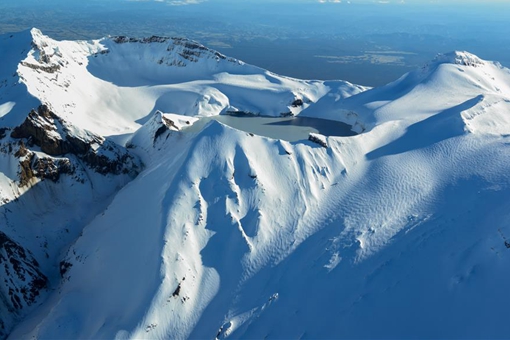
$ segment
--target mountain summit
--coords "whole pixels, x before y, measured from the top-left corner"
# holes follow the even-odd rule
[[[465,66],[470,66],[474,67],[481,66],[485,64],[481,59],[474,55],[468,52],[464,51],[455,51],[450,53],[442,54],[438,54],[434,61],[441,63],[447,63]]]
[[[342,81],[307,81],[281,76],[231,58],[187,39],[110,37],[91,41],[56,41],[35,30],[0,37],[0,50],[6,51],[0,74],[0,268],[4,279],[0,286],[0,337],[16,338],[333,338],[501,338],[507,336],[510,272],[510,71],[495,62],[485,61],[464,51],[445,54],[383,87],[369,88]],[[276,118],[265,127],[286,130],[299,118],[317,118],[333,127],[331,120],[347,123],[357,134],[336,138],[317,131],[299,142],[268,138],[221,123],[218,115],[255,124],[261,115]]]

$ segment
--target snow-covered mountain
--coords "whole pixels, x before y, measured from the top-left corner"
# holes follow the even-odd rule
[[[388,85],[372,89],[340,81],[304,81],[280,76],[227,57],[190,40],[155,37],[140,39],[113,37],[92,41],[56,41],[35,30],[0,37],[3,64],[0,70],[0,269],[4,279],[0,286],[0,337],[23,338],[390,338],[503,338],[507,336],[510,270],[510,70],[465,52],[447,53]],[[237,130],[208,117],[232,113],[273,116],[296,115],[342,121],[360,134],[349,137],[320,136],[296,142],[272,139]]]

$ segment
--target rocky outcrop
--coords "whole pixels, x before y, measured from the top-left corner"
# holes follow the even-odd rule
[[[145,43],[143,44],[152,43],[164,43],[171,39],[167,37],[154,36],[142,38],[137,38],[122,36],[117,36],[112,38],[113,41],[118,44],[129,43]]]
[[[54,182],[57,182],[62,174],[71,174],[75,173],[75,168],[70,159],[65,157],[59,158],[37,154],[27,148],[23,140],[19,140],[17,150],[13,156],[19,159],[19,170],[18,174],[20,187],[24,187],[31,183],[33,178],[38,178],[42,180],[48,179]]]
[[[136,176],[141,169],[141,163],[136,156],[123,147],[90,132],[73,126],[59,117],[46,106],[42,105],[30,112],[22,124],[14,128],[0,128],[0,152],[3,160],[9,165],[6,176],[14,185],[9,184],[8,188],[12,188],[12,193],[0,192],[0,202],[5,205],[10,202],[16,205],[21,195],[23,195],[36,184],[47,185],[39,182],[44,181],[59,183],[65,175],[65,181],[75,181],[79,183],[92,182],[93,172],[108,176],[107,181],[123,184],[131,177]],[[3,206],[4,221],[0,224],[0,339],[6,338],[12,327],[34,307],[40,294],[44,294],[48,282],[46,266],[40,267],[32,252],[36,253],[37,246],[30,243],[20,243],[8,234],[12,230],[5,212],[10,210]],[[68,190],[63,186],[62,191]]]
[[[160,111],[156,111],[154,115],[145,127],[149,129],[152,136],[152,141],[153,147],[159,138],[168,131],[180,131],[183,126],[189,126],[192,122],[188,119],[181,119],[185,117],[180,117],[171,118],[166,114]],[[167,133],[166,137],[167,139],[169,135]]]
[[[320,145],[321,146],[325,148],[328,148],[326,137],[322,135],[313,133],[310,133],[308,139],[310,141]]]
[[[48,73],[55,73],[61,69],[61,66],[57,64],[51,65],[41,65],[33,64],[25,62],[21,62],[21,65],[28,67],[32,69],[42,71]]]
[[[53,49],[48,46],[47,42],[42,39],[42,33],[38,30],[32,29],[33,39],[31,46],[34,52],[35,63],[33,62],[22,61],[21,65],[25,66],[40,72],[50,73],[50,74],[58,72],[66,64],[61,58],[62,56],[58,49]]]
[[[0,230],[0,276],[3,282],[0,286],[0,339],[5,338],[13,325],[21,315],[22,309],[34,304],[41,291],[47,287],[48,279],[41,273],[38,263],[30,252],[11,239],[4,233]]]
[[[12,130],[11,137],[20,140],[20,146],[16,154],[20,161],[20,187],[28,184],[31,178],[35,177],[57,181],[61,174],[70,174],[74,172],[74,167],[69,158],[56,156],[74,155],[95,171],[103,175],[112,174],[116,175],[127,174],[134,176],[140,171],[141,164],[137,157],[124,148],[91,132],[79,129],[70,125],[54,114],[46,105],[42,105],[36,110],[32,110],[22,124]],[[34,157],[34,153],[26,148],[34,145],[38,147],[49,157]]]
[[[48,109],[47,105],[42,105],[36,110],[32,110],[22,124],[14,129],[11,134],[11,137],[19,139],[24,138],[28,139],[30,143],[34,143],[41,148],[42,151],[50,155],[60,155],[71,152],[71,145],[64,140],[58,130],[58,128],[62,128],[62,121]]]
[[[161,125],[155,132],[153,139],[153,143],[155,143],[159,136],[160,136],[165,132],[170,129],[180,130],[178,126],[170,119],[166,117],[160,112],[156,113],[160,118]]]
[[[62,174],[73,174],[75,171],[75,167],[72,165],[70,160],[66,158],[61,158],[57,159],[50,157],[36,157],[32,162],[31,167],[33,174],[37,177],[41,179],[48,179],[54,182],[57,182]]]
[[[175,37],[171,38],[167,37],[154,36],[143,38],[135,38],[123,36],[118,36],[111,38],[112,41],[118,44],[135,43],[145,44],[154,43],[168,43],[166,51],[175,53],[174,56],[178,56],[178,58],[172,58],[171,55],[163,57],[157,60],[158,65],[165,64],[169,66],[185,67],[187,62],[197,62],[202,58],[209,58],[217,60],[215,61],[226,60],[233,62],[237,62],[235,59],[227,57],[219,52],[210,49],[194,41],[188,39]],[[103,51],[99,53],[104,53]]]
[[[298,98],[294,100],[291,104],[291,106],[297,108],[295,107],[300,107],[304,105],[304,103],[302,99]]]
[[[54,156],[62,155],[67,153],[80,154],[84,154],[91,150],[93,144],[101,145],[105,142],[104,138],[98,136],[86,131],[81,131],[81,136],[74,135],[71,131],[70,126],[48,109],[47,105],[42,105],[36,110],[32,110],[23,123],[12,131],[11,137],[19,139],[24,138],[29,140],[29,142],[39,146],[43,152],[49,155]],[[74,127],[73,130],[78,131]]]
[[[0,128],[0,153],[7,166],[6,178],[11,182],[5,188],[12,189],[12,192],[0,191],[0,201],[3,205],[3,220],[0,224],[0,339],[6,338],[12,327],[36,306],[39,295],[44,294],[48,281],[46,274],[50,273],[42,258],[37,258],[42,264],[41,268],[35,257],[37,246],[29,242],[22,243],[9,234],[13,225],[9,223],[6,213],[8,203],[16,206],[22,196],[35,185],[51,185],[42,181],[53,182],[63,186],[56,192],[67,191],[67,184],[92,182],[95,177],[100,184],[104,179],[101,175],[109,176],[106,180],[122,185],[141,171],[142,164],[137,157],[125,148],[95,134],[72,125],[59,117],[47,105],[42,105],[29,113],[24,121],[16,128]],[[40,223],[35,218],[34,223]]]
[[[34,171],[32,169],[32,165],[33,155],[31,152],[30,155],[25,156],[21,158],[20,157],[19,168],[19,186],[22,187],[28,186],[31,182],[35,175]]]

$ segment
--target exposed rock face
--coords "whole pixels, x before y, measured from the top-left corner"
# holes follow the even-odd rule
[[[183,38],[171,38],[167,37],[153,36],[146,38],[134,38],[123,36],[119,36],[111,38],[116,44],[135,43],[139,43],[143,44],[154,43],[169,43],[167,49],[168,53],[173,51],[184,60],[175,59],[167,60],[164,57],[157,61],[158,65],[164,63],[170,66],[185,67],[187,61],[192,62],[198,62],[202,57],[212,58],[218,61],[221,60],[227,60],[232,62],[236,62],[236,59],[228,58],[224,55],[216,51],[210,49],[194,41]]]
[[[144,126],[144,127],[138,131],[142,131],[145,130],[150,138],[154,147],[157,141],[167,132],[172,131],[180,131],[183,126],[187,126],[191,124],[189,118],[181,119],[185,117],[178,118],[177,116],[172,116],[164,113],[158,110],[154,114],[148,122]],[[133,147],[131,140],[127,147]],[[166,134],[166,138],[168,138],[170,134]]]
[[[325,148],[328,148],[328,143],[327,145],[326,137],[322,135],[313,133],[310,133],[309,136],[308,140],[309,140],[320,145]]]
[[[157,112],[159,113],[155,113],[160,116],[161,125],[156,131],[153,138],[153,143],[155,143],[159,136],[160,136],[165,132],[170,129],[180,130],[179,129],[179,127],[175,125],[175,123],[170,119],[166,117],[160,112]]]
[[[57,182],[62,174],[70,174],[74,173],[75,169],[71,163],[69,159],[65,158],[56,159],[51,157],[43,158],[38,157],[32,161],[31,168],[35,176],[41,179],[48,179],[54,182]]]
[[[123,147],[92,133],[73,126],[60,118],[45,105],[41,105],[37,109],[30,112],[22,124],[12,129],[8,128],[0,128],[0,152],[3,158],[15,165],[7,177],[20,188],[13,187],[13,194],[9,197],[0,196],[0,201],[4,204],[17,199],[23,191],[18,188],[28,189],[40,181],[59,182],[64,175],[70,176],[67,179],[82,183],[88,181],[92,172],[113,176],[137,176],[142,166],[138,158]],[[32,254],[30,246],[19,244],[8,235],[9,231],[5,223],[0,222],[0,339],[6,338],[11,329],[37,302],[38,296],[44,293],[48,283],[46,267],[41,267]]]
[[[13,156],[19,159],[19,170],[18,174],[19,178],[19,186],[24,187],[31,183],[33,178],[38,178],[42,180],[48,179],[56,183],[59,179],[61,174],[73,174],[76,170],[70,159],[62,157],[58,158],[37,154],[27,148],[22,138],[18,143],[19,147]],[[9,146],[12,150],[12,146],[10,143]]]
[[[154,36],[142,38],[135,38],[123,36],[117,36],[113,38],[114,42],[119,44],[126,43],[163,43],[167,42],[170,38],[157,36]]]
[[[22,61],[21,65],[31,68],[40,72],[40,71],[48,73],[55,73],[59,71],[61,67],[66,65],[62,61],[57,58],[51,58],[55,56],[60,57],[62,56],[58,50],[53,50],[53,52],[48,52],[48,47],[47,43],[36,38],[36,40],[32,41],[31,47],[35,51],[37,51],[37,56],[36,58],[37,64]],[[39,37],[43,34],[39,31],[35,34]]]
[[[124,148],[93,133],[73,127],[57,116],[45,105],[41,105],[37,110],[32,110],[23,123],[12,131],[11,138],[25,140],[28,145],[36,145],[45,153],[50,156],[60,156],[71,154],[76,156],[95,171],[104,175],[109,174],[117,175],[122,173],[136,175],[141,167],[140,161]],[[65,173],[69,174],[74,172],[74,168],[69,158],[41,157],[34,157],[34,153],[26,148],[25,143],[21,142],[20,147],[15,156],[20,157],[20,186],[26,186],[34,176],[44,179],[58,180],[61,174]]]
[[[298,98],[299,99],[295,99],[291,104],[292,107],[299,107],[303,106],[304,103],[302,99]]]
[[[20,187],[24,187],[28,185],[35,176],[35,174],[33,170],[32,169],[32,165],[33,155],[31,152],[30,155],[24,156],[20,158],[19,167],[19,185]]]
[[[20,63],[24,66],[31,68],[35,70],[39,70],[48,73],[54,73],[60,70],[61,66],[57,64],[53,65],[46,66],[44,65],[38,65],[25,62]]]
[[[69,179],[83,184],[89,179],[92,172],[112,176],[137,176],[142,166],[138,158],[123,147],[92,133],[73,126],[60,118],[45,105],[41,105],[37,109],[30,112],[22,124],[12,129],[8,128],[0,128],[0,152],[3,158],[15,165],[7,177],[20,188],[12,186],[14,194],[8,197],[0,196],[1,202],[5,204],[12,200],[16,200],[22,191],[18,188],[28,189],[40,181],[59,182],[65,174]],[[37,297],[44,292],[49,279],[43,274],[48,269],[39,266],[31,251],[30,245],[19,244],[8,235],[9,229],[0,221],[0,339],[6,338],[12,327],[36,304]]]
[[[3,281],[0,287],[0,338],[5,338],[22,309],[35,303],[36,299],[39,295],[41,290],[46,288],[48,281],[45,275],[41,273],[38,262],[34,259],[33,255],[11,239],[4,233],[0,231],[0,277]]]
[[[22,138],[31,139],[31,141],[41,148],[42,151],[50,155],[61,155],[71,151],[70,146],[62,137],[57,129],[62,127],[62,121],[48,109],[46,105],[41,105],[37,111],[32,110],[22,124],[14,129],[11,134],[11,137],[19,139]]]

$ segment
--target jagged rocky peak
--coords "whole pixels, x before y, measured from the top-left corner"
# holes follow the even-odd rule
[[[437,63],[447,63],[465,66],[477,67],[485,64],[484,61],[475,55],[468,52],[462,51],[453,51],[453,52],[442,54],[437,55],[434,61]]]
[[[20,315],[23,309],[34,304],[41,291],[48,285],[48,278],[40,271],[39,264],[35,259],[32,254],[6,235],[0,230],[0,273],[3,283],[0,287],[0,338],[5,338],[9,330]]]
[[[34,27],[30,29],[30,34],[34,42],[34,43],[38,44],[37,43],[43,40],[48,39],[48,37],[44,35],[40,29]]]
[[[65,66],[66,64],[60,51],[54,40],[42,34],[40,30],[36,28],[32,28],[30,31],[31,39],[31,49],[30,57],[20,63],[23,65],[30,68],[48,73],[55,73]]]
[[[141,164],[138,158],[123,147],[90,132],[71,125],[59,117],[45,105],[40,105],[37,110],[32,110],[22,124],[14,128],[11,133],[11,138],[19,140],[19,147],[16,155],[20,160],[20,186],[26,185],[33,176],[41,178],[48,178],[56,181],[62,173],[73,173],[74,166],[69,158],[57,156],[74,155],[95,171],[101,174],[129,174],[134,177],[141,169]],[[40,157],[30,150],[35,145],[49,157]]]
[[[43,50],[47,47],[48,47],[48,41],[50,38],[44,35],[40,30],[36,28],[32,28],[30,31],[30,34],[32,38],[32,42],[31,44],[33,49],[38,50],[38,51]]]

